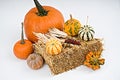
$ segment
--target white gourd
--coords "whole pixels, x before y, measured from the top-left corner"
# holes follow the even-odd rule
[[[93,39],[94,37],[94,33],[95,33],[93,29],[90,25],[84,25],[84,27],[81,27],[80,32],[79,30],[78,36],[79,38],[85,41],[89,41]]]

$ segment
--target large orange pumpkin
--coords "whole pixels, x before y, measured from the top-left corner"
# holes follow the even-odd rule
[[[53,28],[53,27],[57,28],[61,30],[63,30],[64,24],[64,19],[62,14],[61,13],[61,12],[54,8],[49,6],[41,6],[37,0],[34,0],[36,7],[31,9],[25,16],[24,21],[24,27],[26,36],[30,41],[35,42],[38,40],[37,38],[33,33],[33,32],[46,33],[47,33],[49,28]]]

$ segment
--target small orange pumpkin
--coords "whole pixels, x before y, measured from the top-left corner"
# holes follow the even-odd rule
[[[61,42],[56,39],[51,39],[47,42],[46,43],[46,53],[48,53],[52,55],[59,54],[60,53],[62,49],[62,45]]]
[[[61,13],[61,12],[54,8],[49,6],[41,6],[37,0],[34,0],[34,1],[36,5],[36,7],[31,9],[25,16],[24,20],[24,24],[25,32],[26,36],[30,41],[35,42],[38,40],[37,38],[33,33],[33,32],[42,33],[46,33],[49,31],[47,30],[54,27],[58,29],[63,30],[64,24],[64,19],[62,14]]]
[[[21,40],[17,41],[14,46],[13,49],[13,51],[16,57],[20,59],[27,59],[27,58],[33,51],[33,46],[31,41],[24,39],[23,32],[23,22],[22,25],[22,31]]]

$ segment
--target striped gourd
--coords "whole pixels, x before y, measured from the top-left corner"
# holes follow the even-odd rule
[[[62,47],[62,45],[60,41],[56,39],[51,39],[47,42],[46,43],[46,53],[48,53],[52,55],[58,54],[61,53]]]
[[[84,27],[81,27],[80,31],[78,33],[78,37],[83,40],[85,41],[89,41],[93,39],[94,35],[95,32],[94,32],[93,28],[89,25],[84,25]]]

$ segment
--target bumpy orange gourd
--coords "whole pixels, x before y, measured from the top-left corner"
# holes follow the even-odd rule
[[[56,39],[51,39],[47,42],[46,43],[46,53],[48,53],[52,55],[59,54],[60,53],[62,49],[62,45],[61,42]]]
[[[52,7],[48,6],[41,6],[37,0],[34,0],[34,1],[36,5],[36,7],[31,9],[25,16],[24,20],[24,24],[25,32],[26,36],[30,41],[35,42],[38,40],[37,38],[33,33],[33,32],[46,33],[49,31],[47,30],[54,27],[58,29],[63,30],[64,26],[64,20],[63,16],[60,11]]]
[[[72,18],[72,15],[70,15],[70,20],[67,20],[64,25],[64,30],[67,34],[71,36],[75,36],[79,34],[78,33],[81,27],[81,23],[77,20]]]
[[[103,65],[105,61],[105,59],[100,57],[101,55],[100,56],[101,52],[97,51],[99,52],[89,52],[86,56],[86,60],[84,61],[84,65],[86,65],[88,67],[94,69],[92,70],[96,70],[100,68],[100,65]]]

